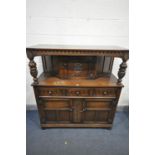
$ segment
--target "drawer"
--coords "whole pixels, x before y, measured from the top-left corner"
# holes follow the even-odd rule
[[[70,88],[69,90],[68,88],[68,92],[67,95],[70,96],[89,96],[93,93],[93,89],[83,88]]]
[[[116,97],[117,89],[115,88],[95,88],[94,95],[97,96],[111,97]]]
[[[61,88],[53,88],[45,87],[41,87],[37,89],[37,91],[40,97],[41,96],[65,96],[67,89],[63,88],[65,89]]]
[[[72,89],[68,89],[67,94],[69,96],[84,96],[93,97],[91,96],[98,97],[116,97],[117,89],[115,88],[70,88]]]
[[[44,87],[40,87],[38,88],[37,89],[38,95],[41,96],[71,96],[88,97],[116,97],[117,89],[118,88],[60,88]]]

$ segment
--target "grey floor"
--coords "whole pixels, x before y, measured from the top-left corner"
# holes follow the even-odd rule
[[[51,129],[41,130],[39,126],[39,120],[38,115],[36,111],[28,111],[27,114],[27,155],[128,155],[129,153],[129,147],[128,149],[129,141],[129,137],[128,133],[129,129],[128,123],[129,117],[128,112],[117,112],[115,118],[113,127],[111,130],[105,129],[64,129],[66,128],[61,129],[57,128],[55,129]]]

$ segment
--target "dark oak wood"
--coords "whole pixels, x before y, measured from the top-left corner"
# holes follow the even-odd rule
[[[79,46],[45,45],[39,45],[30,47],[26,48],[27,56],[30,60],[29,65],[31,74],[34,82],[32,84],[34,91],[36,100],[42,129],[52,127],[92,127],[111,128],[113,121],[117,105],[123,84],[121,83],[126,71],[127,66],[126,62],[129,58],[128,53],[129,51],[126,49],[118,47],[106,47],[100,46],[96,47],[92,46]],[[118,79],[112,73],[113,62],[115,57],[123,59],[118,72]],[[43,65],[43,73],[37,78],[37,67],[34,61],[34,56],[41,56]]]
[[[124,59],[121,65],[120,63],[120,66],[118,74],[119,80],[118,78],[118,83],[121,83],[122,79],[125,75],[126,70],[127,66],[126,61]]]
[[[117,81],[118,80],[113,74],[107,75],[106,74],[103,76],[93,80],[75,78],[76,79],[61,79],[57,77],[51,75],[53,74],[49,73],[42,73],[39,77],[38,79],[39,85],[40,86],[53,86],[58,87],[62,86],[69,87],[86,87],[84,86],[89,87],[121,87],[124,85],[122,84],[118,84]],[[38,84],[34,83],[31,85],[37,86]]]
[[[54,123],[56,124],[51,124],[45,123],[47,124],[41,124],[41,127],[44,128],[54,128],[52,127],[56,128],[60,127],[58,128],[65,128],[63,127],[68,128],[111,128],[112,126],[112,124],[105,124],[107,123],[103,124],[94,124],[96,123],[90,124],[83,124],[85,123],[81,124],[76,124],[78,123],[74,124],[75,123],[67,124],[62,124],[58,123],[60,124]]]
[[[38,72],[36,66],[36,62],[35,64],[34,60],[30,60],[29,64],[30,72],[33,78],[35,84],[38,84],[38,81],[37,76]]]

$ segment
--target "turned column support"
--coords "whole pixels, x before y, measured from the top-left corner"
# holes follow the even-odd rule
[[[31,52],[27,52],[27,56],[30,61],[29,62],[30,73],[33,78],[34,84],[38,84],[38,80],[37,75],[38,75],[37,66],[34,60],[34,57]]]
[[[122,80],[126,73],[127,63],[125,62],[129,59],[123,58],[122,59],[123,62],[120,64],[120,67],[118,73],[118,81],[116,81],[120,84],[122,81]]]

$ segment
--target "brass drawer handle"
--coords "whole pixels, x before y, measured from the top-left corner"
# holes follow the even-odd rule
[[[50,91],[48,92],[50,96],[51,95],[53,94],[53,91]]]
[[[66,68],[67,67],[67,63],[63,63],[63,67]]]
[[[79,96],[80,94],[80,92],[78,91],[76,91],[76,95]]]
[[[85,98],[83,101],[83,107],[82,111],[79,112],[83,112],[87,111],[86,104]]]
[[[82,111],[79,112],[83,112],[87,111],[87,108],[83,108]]]
[[[73,112],[73,108],[71,108],[67,110],[71,111],[69,112]]]
[[[103,94],[106,95],[108,94],[107,91],[103,91]]]

